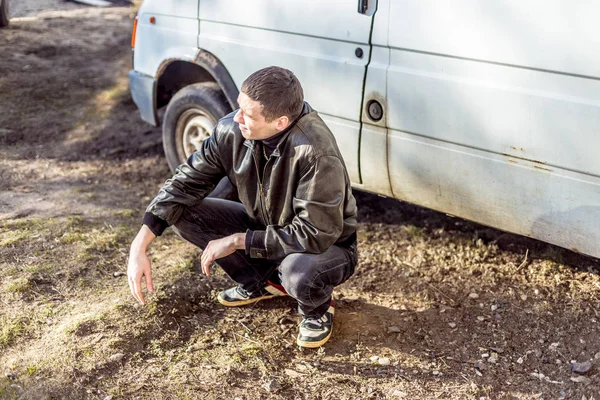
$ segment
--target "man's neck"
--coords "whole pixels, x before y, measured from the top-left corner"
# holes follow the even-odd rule
[[[287,132],[297,123],[300,118],[306,114],[305,110],[306,108],[306,102],[302,111],[299,116],[292,121],[282,130],[267,138],[261,140],[263,144],[263,148],[265,151],[265,155],[270,156],[275,149],[279,143],[281,139],[285,134]]]

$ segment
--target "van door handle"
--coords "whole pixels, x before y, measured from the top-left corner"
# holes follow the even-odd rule
[[[368,9],[368,0],[359,0],[358,5],[358,13],[362,14],[366,14],[366,13]]]

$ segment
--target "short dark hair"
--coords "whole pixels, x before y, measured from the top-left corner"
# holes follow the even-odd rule
[[[272,66],[257,71],[251,74],[243,83],[241,87],[241,91],[254,101],[260,102],[263,107],[262,114],[268,123],[277,118],[282,116],[286,116],[292,121],[296,119],[302,111],[304,100],[304,96],[302,87],[299,81],[292,71],[284,68]]]

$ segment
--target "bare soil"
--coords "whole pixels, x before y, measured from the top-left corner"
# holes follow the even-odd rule
[[[529,239],[511,235],[391,199],[358,192],[360,262],[354,277],[336,290],[336,317],[333,337],[321,350],[301,350],[294,345],[298,318],[292,298],[283,298],[240,309],[226,309],[215,302],[216,293],[232,284],[221,271],[209,279],[199,272],[199,251],[169,231],[151,249],[157,291],[146,306],[135,305],[124,275],[129,244],[139,227],[144,207],[170,173],[162,151],[160,130],[142,122],[128,92],[127,73],[131,66],[130,33],[136,6],[94,8],[56,0],[24,0],[14,4],[11,25],[0,32],[0,399],[265,399],[600,399],[599,261]],[[572,363],[591,361],[590,372],[572,373]]]

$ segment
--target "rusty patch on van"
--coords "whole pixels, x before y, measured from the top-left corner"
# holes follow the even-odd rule
[[[540,170],[542,170],[548,172],[553,172],[553,170],[546,168],[541,167],[537,165],[534,165],[533,168]]]
[[[507,157],[511,157],[527,161],[538,164],[547,164],[547,162],[543,161],[536,160],[518,156],[510,154],[504,153],[500,153],[503,155]]]

